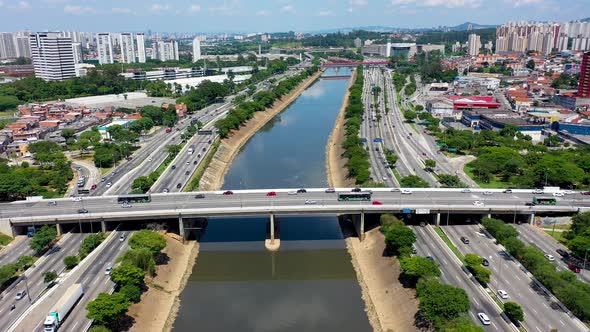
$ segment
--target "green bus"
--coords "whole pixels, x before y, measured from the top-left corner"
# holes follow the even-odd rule
[[[129,194],[125,195],[119,195],[117,199],[118,203],[147,203],[151,202],[151,195],[149,194]]]
[[[533,197],[533,204],[536,205],[555,205],[557,204],[557,200],[555,198],[551,197]]]
[[[342,193],[338,193],[338,200],[341,201],[366,201],[371,200],[372,194],[371,192],[346,192],[344,193],[340,192]]]

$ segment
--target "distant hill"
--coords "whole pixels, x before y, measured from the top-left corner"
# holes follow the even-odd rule
[[[453,31],[464,31],[468,30],[469,26],[470,25],[471,25],[473,30],[485,29],[494,28],[497,26],[495,25],[483,25],[475,23],[470,22],[466,22],[464,23],[456,26],[450,27],[446,27],[449,29]]]
[[[581,19],[580,21],[585,22],[590,22],[590,17],[586,17],[588,18]]]

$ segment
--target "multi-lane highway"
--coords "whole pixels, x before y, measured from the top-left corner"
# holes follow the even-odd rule
[[[430,226],[424,227],[417,226],[413,228],[416,234],[417,239],[415,246],[418,254],[427,257],[432,257],[439,265],[442,274],[440,278],[444,283],[458,287],[465,290],[470,300],[470,308],[469,315],[473,321],[479,324],[488,331],[512,331],[511,325],[502,320],[500,308],[495,304],[490,296],[486,294],[484,289],[473,281],[461,268],[461,264],[458,260],[445,244],[440,239]],[[492,322],[490,326],[482,326],[476,315],[481,312],[487,314]]]
[[[509,299],[501,301],[515,301],[521,305],[525,314],[525,320],[523,324],[528,331],[545,331],[553,329],[567,331],[579,331],[581,325],[561,310],[552,308],[552,304],[557,299],[546,295],[540,290],[533,289],[531,278],[522,270],[518,262],[507,257],[499,246],[495,244],[495,240],[487,237],[482,230],[482,225],[463,225],[443,226],[444,231],[462,254],[474,253],[488,260],[489,264],[488,268],[493,272],[488,286],[495,292],[502,289],[508,293]],[[461,236],[470,240],[468,244],[462,243]]]
[[[32,256],[34,252],[33,251],[30,246],[30,238],[23,236],[18,236],[6,247],[1,250],[0,255],[0,265],[3,265],[11,263],[15,263],[19,257],[27,255],[28,256]]]
[[[30,268],[25,273],[25,278],[21,278],[15,287],[10,287],[2,293],[2,301],[0,301],[0,314],[2,318],[0,321],[0,331],[7,331],[10,326],[28,309],[31,304],[28,300],[34,301],[47,289],[47,285],[44,281],[44,274],[49,271],[54,271],[59,275],[65,268],[63,261],[64,257],[78,254],[80,246],[86,234],[80,234],[68,233]],[[28,290],[28,295],[19,300],[15,299],[16,293],[24,290]],[[15,305],[15,309],[11,309],[12,305]]]

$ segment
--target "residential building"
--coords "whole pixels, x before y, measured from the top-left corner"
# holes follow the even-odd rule
[[[113,48],[112,41],[110,33],[96,33],[96,39],[98,58],[100,64],[110,64],[114,63]]]
[[[470,34],[468,37],[468,54],[471,56],[475,56],[479,54],[479,51],[482,45],[481,42],[480,36],[475,34]]]
[[[580,68],[580,74],[578,90],[578,96],[582,98],[590,98],[590,51],[583,54],[582,64]]]
[[[8,32],[1,32],[0,35],[0,59],[5,59],[16,58],[17,56],[17,51],[15,45],[13,34]]]
[[[57,81],[71,78],[75,76],[74,58],[71,38],[67,37],[60,37],[58,33],[50,32],[30,34],[30,45],[32,58],[36,76],[48,81]]]
[[[27,36],[15,36],[14,38],[16,50],[16,56],[19,57],[31,58],[31,53],[29,41],[29,37]]]
[[[145,63],[146,61],[145,39],[144,33],[137,33],[136,35],[137,49],[137,58],[139,63]]]
[[[358,36],[356,39],[355,37],[354,44],[355,48],[360,48],[362,45],[362,41]]]
[[[176,41],[172,40],[173,41],[159,41],[158,44],[158,58],[162,61],[176,60],[177,62],[179,59],[178,48],[178,44]]]
[[[119,42],[121,53],[120,61],[123,63],[135,63],[135,51],[133,34],[129,33],[121,33],[119,36]]]
[[[200,41],[197,36],[193,41],[192,43],[193,49],[193,62],[196,62],[201,59],[201,52]]]
[[[78,64],[83,62],[83,57],[82,52],[81,43],[72,43],[73,54],[74,58],[74,63]]]

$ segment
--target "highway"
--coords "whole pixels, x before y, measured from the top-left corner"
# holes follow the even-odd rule
[[[460,262],[438,236],[430,226],[424,227],[415,226],[413,228],[417,238],[415,245],[418,254],[426,257],[430,256],[438,263],[442,274],[440,278],[444,283],[464,289],[469,297],[470,303],[470,308],[469,315],[475,324],[479,325],[487,331],[510,331],[513,329],[500,316],[501,310],[485,292],[485,290],[469,277],[461,268]],[[488,326],[483,326],[476,315],[481,312],[486,313],[489,317],[492,323]]]
[[[552,237],[546,234],[542,234],[543,231],[531,225],[525,224],[515,226],[519,233],[519,238],[525,243],[536,247],[540,250],[555,257],[555,261],[558,270],[569,270],[566,260],[555,250],[560,249],[570,252],[567,248]],[[582,272],[577,275],[578,279],[588,283],[590,283],[590,272],[587,270],[582,270]]]
[[[492,272],[488,287],[496,293],[499,289],[507,292],[510,298],[502,302],[514,301],[520,304],[525,314],[523,325],[528,331],[546,331],[553,329],[568,331],[579,331],[580,327],[575,320],[562,311],[550,308],[555,298],[545,295],[542,291],[531,288],[532,280],[520,267],[516,261],[501,254],[502,250],[499,246],[495,244],[495,239],[488,238],[482,231],[482,226],[478,224],[466,225],[442,226],[444,231],[462,254],[474,253],[489,260],[489,268]],[[463,236],[469,239],[469,244],[465,244],[459,239]]]
[[[17,236],[9,245],[2,249],[0,253],[0,265],[3,265],[16,262],[20,256],[33,256],[33,251],[30,247],[30,238],[23,236]]]
[[[65,268],[63,261],[64,256],[77,255],[81,244],[86,234],[68,233],[51,249],[44,255],[31,267],[25,272],[26,280],[22,280],[14,287],[10,287],[2,293],[3,301],[0,302],[0,314],[4,318],[0,320],[0,331],[6,331],[30,306],[29,298],[25,297],[19,300],[14,299],[17,292],[28,289],[29,296],[32,301],[37,299],[47,287],[44,281],[44,274],[49,271],[54,271],[59,275]],[[10,310],[13,304],[16,306],[14,310]]]

